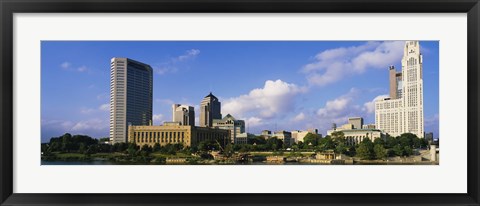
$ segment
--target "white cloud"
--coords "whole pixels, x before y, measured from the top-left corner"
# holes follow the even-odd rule
[[[80,109],[80,113],[85,114],[90,114],[98,112],[106,112],[110,111],[110,104],[108,103],[106,103],[101,105],[96,108],[91,108],[83,107]]]
[[[156,103],[157,102],[167,105],[172,106],[170,105],[175,104],[175,102],[173,100],[169,99],[156,99]]]
[[[404,41],[390,41],[388,42],[368,42],[360,46],[344,47],[326,50],[316,55],[314,62],[304,66],[302,70],[306,75],[310,85],[324,86],[336,82],[349,75],[362,73],[369,69],[385,69],[389,66],[399,62],[403,54]]]
[[[179,64],[195,58],[200,54],[200,50],[196,49],[192,49],[185,51],[185,53],[179,56],[172,58],[169,60],[165,62],[160,63],[158,66],[154,66],[153,68],[156,73],[160,75],[163,75],[169,73],[175,73],[180,70],[179,69]]]
[[[154,114],[152,117],[153,121],[153,125],[159,125],[163,124],[164,120],[165,122],[164,115],[162,114]]]
[[[293,118],[294,121],[301,121],[305,119],[305,114],[302,112],[300,113]]]
[[[93,130],[97,131],[108,130],[109,126],[108,121],[105,121],[101,119],[89,119],[91,120],[86,120],[77,122],[71,129],[71,131],[78,132],[88,132]]]
[[[293,84],[286,83],[281,80],[271,81],[273,80],[267,80],[263,88],[257,88],[252,90],[247,94],[223,100],[222,105],[222,113],[227,114],[231,114],[237,117],[255,117],[264,119],[264,118],[268,119],[281,116],[293,110],[296,98],[300,94],[306,92],[306,89]]]
[[[76,69],[78,70],[76,71],[80,72],[84,72],[88,71],[88,68],[86,66],[82,66]]]
[[[64,62],[59,66],[63,69],[67,69],[66,70],[70,68],[71,67],[71,63],[69,62]]]
[[[375,101],[386,98],[390,97],[389,96],[388,94],[382,94],[384,95],[380,95],[374,98],[372,101],[364,103],[364,107],[363,110],[367,112],[369,114],[374,113],[375,111]]]
[[[355,105],[355,99],[360,92],[358,89],[352,88],[348,93],[341,96],[335,99],[327,101],[324,107],[318,109],[316,113],[319,118],[335,122],[340,120],[345,119],[350,115],[358,111],[359,107],[358,105]],[[354,116],[359,116],[358,114]]]
[[[110,104],[106,103],[107,104],[103,104],[99,106],[99,110],[104,111],[110,111]]]
[[[85,114],[89,114],[94,112],[95,110],[91,108],[81,108],[80,111],[80,113]]]
[[[74,68],[72,64],[73,63],[71,63],[67,61],[66,61],[61,64],[60,65],[60,66],[63,70],[70,71],[84,72],[88,72],[90,71],[88,67],[84,65],[85,66],[81,66],[77,68]]]
[[[251,118],[246,118],[245,120],[246,126],[251,127],[257,127],[263,125],[264,123],[261,118],[255,117],[249,117]]]
[[[99,94],[96,96],[97,100],[104,100],[109,99],[110,95],[106,93],[103,93]]]
[[[187,50],[184,55],[178,56],[178,57],[173,60],[175,61],[183,61],[188,60],[194,58],[200,54],[200,50],[196,49],[189,49],[191,50]]]

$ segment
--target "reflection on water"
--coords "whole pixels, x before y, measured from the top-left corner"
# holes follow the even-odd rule
[[[136,163],[126,162],[122,162],[100,161],[48,161],[42,160],[40,165],[157,165],[155,164]],[[242,163],[239,163],[235,165],[331,165],[329,164],[315,164],[309,163],[289,162],[279,163],[259,162],[246,162]],[[404,163],[398,162],[393,162],[373,163],[369,163],[355,162],[354,165],[437,165],[437,163],[431,162]]]

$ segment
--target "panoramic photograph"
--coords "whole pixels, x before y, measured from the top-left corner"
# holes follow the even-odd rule
[[[383,41],[41,41],[41,165],[272,165],[439,165],[440,140],[439,127],[439,41],[393,40]]]

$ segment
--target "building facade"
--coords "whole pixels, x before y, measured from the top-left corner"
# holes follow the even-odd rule
[[[182,125],[186,125],[195,126],[195,118],[194,107],[186,105],[174,104],[172,106],[172,121],[175,122],[179,122],[181,126]]]
[[[309,131],[305,131],[295,130],[293,131],[291,131],[291,144],[301,142],[299,141],[304,142],[304,138],[307,134],[312,133],[312,134],[316,134],[317,133],[313,133]]]
[[[146,145],[153,146],[158,143],[162,146],[169,144],[181,144],[185,147],[190,147],[198,145],[202,141],[208,140],[212,140],[216,141],[223,146],[227,144],[229,140],[229,131],[227,130],[203,127],[198,127],[187,125],[181,125],[177,122],[173,123],[173,122],[167,125],[149,126],[129,126],[129,131],[128,140],[130,143],[134,143],[140,146]]]
[[[404,133],[412,133],[423,139],[424,135],[424,125],[423,102],[423,62],[422,55],[420,52],[420,46],[418,41],[406,41],[404,49],[404,54],[402,60],[402,67],[401,74],[397,74],[393,66],[390,66],[390,98],[385,98],[375,102],[375,120],[376,128],[385,132],[392,136],[398,136]]]
[[[384,139],[385,137],[383,133],[380,130],[376,129],[337,129],[333,130],[334,129],[327,131],[327,133],[330,137],[333,132],[343,132],[346,142],[347,145],[355,145],[361,143],[364,139],[368,138],[373,142],[375,139],[380,138]]]
[[[291,136],[292,136],[291,132],[285,131],[277,131],[276,133],[275,131],[274,137],[275,137],[283,141],[283,145],[284,144],[288,146],[292,145],[291,144]]]
[[[235,119],[232,115],[228,114],[223,118],[221,119],[213,119],[213,123],[212,127],[222,129],[229,130],[230,132],[230,139],[231,143],[235,143],[235,144],[239,143],[243,143],[243,141],[237,141],[237,136],[240,134],[245,133],[245,121],[243,120],[239,120]]]
[[[128,132],[128,125],[147,125],[151,124],[152,118],[153,79],[153,70],[149,65],[127,58],[111,58],[110,93],[110,138],[113,144],[118,143],[127,142]]]
[[[213,120],[216,119],[222,119],[221,110],[221,102],[219,102],[217,97],[215,97],[210,91],[210,94],[205,97],[204,98],[201,102],[200,107],[200,126],[203,127],[212,127],[213,125]]]
[[[353,129],[362,129],[363,125],[364,121],[363,123],[363,118],[361,117],[350,117],[352,118],[348,118],[348,123],[353,125]]]

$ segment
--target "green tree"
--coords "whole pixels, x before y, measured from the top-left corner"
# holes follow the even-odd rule
[[[320,139],[320,136],[316,134],[308,133],[307,133],[303,139],[304,144],[306,145],[317,146]]]
[[[156,142],[152,148],[153,152],[157,152],[161,150],[161,146],[157,141],[157,144]]]
[[[411,147],[407,146],[405,146],[403,150],[403,155],[405,156],[409,156],[413,154],[413,151]]]
[[[404,151],[403,150],[402,146],[399,144],[398,144],[394,146],[393,149],[395,155],[398,156],[403,156]]]
[[[128,146],[127,150],[126,150],[129,156],[131,157],[135,157],[136,155],[136,153],[138,149],[137,145],[134,143],[129,143]]]
[[[283,145],[283,141],[279,139],[276,137],[270,137],[272,138],[268,138],[266,144],[268,149],[274,150],[275,151],[281,149]]]
[[[326,136],[326,137],[321,139],[319,142],[317,149],[320,151],[324,151],[332,149],[335,149],[335,144],[333,140],[330,136]]]
[[[376,145],[380,145],[385,146],[385,141],[381,138],[376,138],[373,143]]]
[[[356,151],[357,156],[363,159],[369,160],[374,158],[374,154],[375,155],[373,150],[374,146],[370,139],[369,138],[365,138],[359,145]]]
[[[227,144],[224,149],[224,155],[228,157],[231,157],[233,155],[234,151],[233,145],[231,144]]]
[[[395,147],[398,143],[397,139],[396,138],[391,136],[387,134],[385,143],[385,147],[387,148],[391,148]]]
[[[375,158],[378,159],[385,159],[387,156],[387,150],[380,144],[375,144],[374,147]]]
[[[81,153],[85,153],[86,152],[86,148],[85,143],[81,142],[83,143],[80,143],[79,149],[78,152]]]
[[[347,154],[348,148],[345,144],[346,143],[341,142],[336,146],[335,151],[336,153],[341,154]]]

